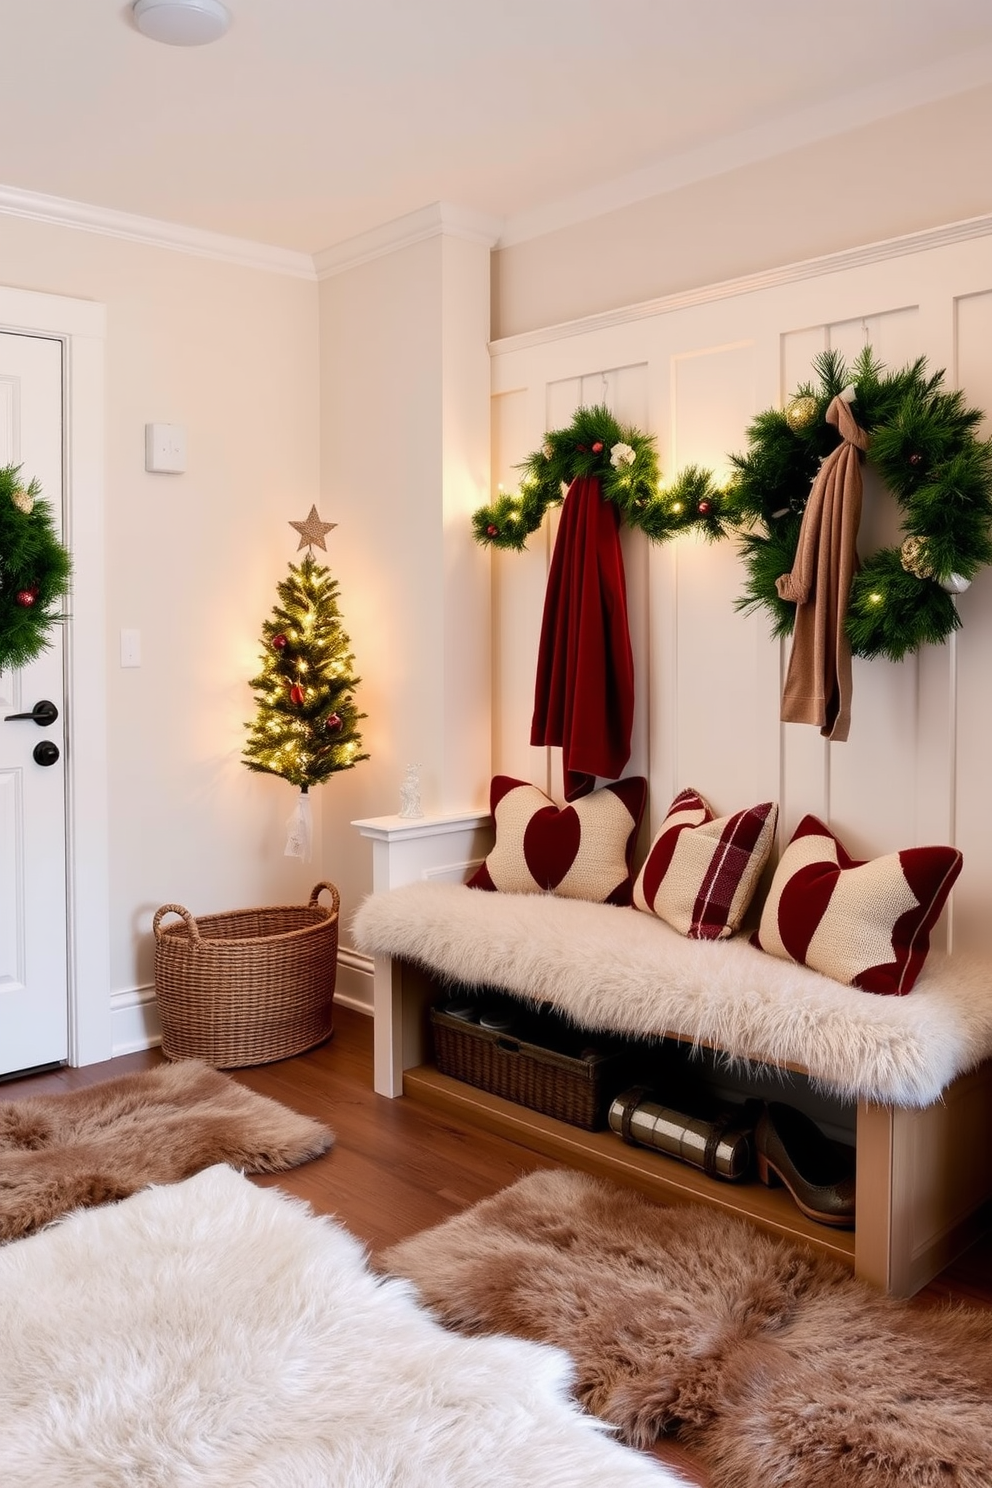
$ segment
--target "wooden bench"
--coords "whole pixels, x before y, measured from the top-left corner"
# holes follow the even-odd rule
[[[774,1233],[804,1240],[852,1265],[858,1275],[894,1295],[911,1295],[941,1270],[992,1221],[992,979],[986,962],[933,953],[908,997],[883,997],[851,989],[757,950],[745,941],[689,942],[649,914],[549,896],[492,895],[464,887],[465,869],[484,855],[486,818],[480,815],[417,825],[384,818],[359,825],[377,843],[376,888],[353,922],[357,946],[374,955],[375,1084],[382,1095],[408,1094],[493,1129],[560,1161],[631,1184],[663,1201],[701,1201],[749,1219]],[[721,1182],[654,1151],[628,1146],[611,1132],[585,1132],[441,1075],[431,1064],[427,1009],[453,983],[501,986],[526,1001],[550,1003],[590,1032],[677,1039],[717,1053],[725,1066],[743,1075],[781,1071],[856,1112],[857,1220],[854,1232],[832,1230],[804,1217],[784,1190]]]

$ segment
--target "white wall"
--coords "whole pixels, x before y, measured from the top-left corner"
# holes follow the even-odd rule
[[[698,180],[672,172],[671,187],[663,193],[503,249],[493,255],[493,335],[503,337],[765,269],[979,215],[992,210],[988,165],[988,141],[992,132],[992,90],[990,86],[903,112],[862,128],[736,168],[729,141],[725,170]]]
[[[488,350],[489,250],[484,244],[440,232],[327,278],[320,284],[322,481],[328,518],[342,522],[334,537],[334,569],[362,683],[359,700],[369,716],[362,729],[371,760],[324,786],[324,864],[343,892],[343,945],[350,945],[347,920],[371,885],[371,847],[350,825],[351,821],[397,813],[406,764],[419,763],[424,812],[455,812],[486,805],[490,775],[490,563],[471,537],[470,513],[489,497],[489,364]]]
[[[64,227],[5,217],[0,219],[1,274],[8,285],[106,304],[106,544],[111,988],[120,1038],[138,1037],[155,1022],[140,1005],[152,983],[151,915],[161,903],[178,901],[197,913],[306,898],[322,867],[284,858],[284,822],[293,804],[290,786],[249,772],[239,763],[244,723],[254,711],[247,679],[255,672],[260,632],[297,541],[289,524],[319,499],[317,283]],[[152,476],[144,471],[144,425],[151,420],[184,424],[188,432],[188,473]],[[128,671],[119,666],[119,631],[126,626],[142,632],[142,666]]]

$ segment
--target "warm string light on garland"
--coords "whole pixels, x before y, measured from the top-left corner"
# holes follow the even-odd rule
[[[724,494],[709,472],[695,466],[687,467],[669,489],[661,483],[654,438],[617,421],[604,406],[579,408],[570,426],[547,433],[544,443],[518,467],[523,472],[517,492],[509,494],[500,487],[495,501],[477,510],[472,517],[475,540],[488,547],[522,551],[529,536],[541,526],[549,508],[561,504],[568,487],[577,477],[594,476],[600,480],[602,496],[616,504],[623,522],[642,531],[653,542],[664,542],[686,531],[695,531],[712,541],[729,535],[724,510]]]
[[[748,452],[732,457],[734,472],[726,494],[726,518],[738,527],[747,580],[737,608],[769,611],[775,637],[792,633],[796,607],[777,593],[776,579],[792,571],[807,497],[821,462],[837,446],[837,431],[823,420],[831,399],[853,385],[855,419],[870,437],[866,459],[898,502],[904,520],[899,546],[882,548],[864,560],[852,583],[846,618],[847,635],[854,655],[898,660],[925,645],[941,643],[962,624],[953,597],[965,591],[980,568],[992,562],[992,445],[977,435],[984,414],[967,406],[963,393],[944,389],[944,372],[928,374],[924,357],[899,372],[886,372],[867,346],[850,368],[836,352],[825,352],[813,362],[819,381],[801,386],[783,410],[766,409],[751,422]]]
[[[925,357],[898,372],[887,372],[867,346],[850,368],[835,351],[814,359],[818,381],[800,386],[783,409],[766,409],[750,423],[748,451],[730,456],[732,476],[723,488],[705,468],[688,466],[666,490],[660,480],[654,438],[617,422],[605,407],[580,408],[570,426],[549,432],[542,446],[521,464],[522,477],[516,494],[499,489],[496,500],[473,514],[474,537],[484,546],[520,551],[577,475],[598,475],[604,498],[615,502],[624,521],[658,543],[692,530],[710,540],[737,537],[747,576],[738,610],[768,610],[774,637],[788,636],[794,627],[795,605],[779,596],[775,582],[793,569],[805,504],[821,463],[837,446],[838,433],[823,417],[833,398],[853,386],[857,422],[869,436],[868,460],[897,501],[904,519],[899,546],[883,548],[865,559],[852,584],[845,622],[854,655],[898,660],[925,645],[940,644],[962,624],[955,601],[992,557],[992,443],[977,436],[983,412],[967,406],[963,392],[944,389],[944,372],[928,373]]]

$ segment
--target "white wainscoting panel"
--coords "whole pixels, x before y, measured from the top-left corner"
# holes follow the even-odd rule
[[[919,843],[954,841],[964,852],[965,868],[935,941],[992,952],[992,771],[988,765],[992,718],[992,569],[983,570],[957,602],[964,626],[948,643],[897,663],[855,659],[851,738],[829,744],[815,728],[778,721],[789,644],[772,641],[766,614],[744,616],[735,609],[745,575],[733,542],[711,545],[690,535],[659,546],[630,530],[623,536],[638,689],[634,752],[627,773],[649,773],[653,830],[677,789],[692,784],[708,796],[719,814],[771,797],[780,802],[779,848],[807,811],[827,819],[855,855],[869,857]],[[806,279],[740,288],[740,293],[636,312],[494,347],[494,480],[509,485],[506,473],[540,443],[544,430],[567,424],[580,404],[606,403],[618,417],[656,435],[665,486],[688,464],[703,464],[725,479],[731,453],[746,449],[748,423],[764,406],[783,405],[802,382],[816,382],[813,358],[831,347],[852,362],[866,344],[892,370],[923,357],[986,414],[982,437],[992,435],[992,235],[849,264]],[[535,751],[527,744],[533,696],[533,673],[554,524],[549,521],[524,555],[494,554],[496,675],[494,768],[526,776],[560,797],[560,751]],[[894,499],[868,470],[859,548],[864,556],[901,538],[901,515]]]

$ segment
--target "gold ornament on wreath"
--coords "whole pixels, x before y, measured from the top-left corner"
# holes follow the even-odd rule
[[[820,415],[820,405],[815,397],[809,395],[794,397],[787,406],[785,412],[786,421],[792,431],[800,431],[811,425]]]
[[[904,570],[921,580],[932,579],[936,576],[936,569],[929,555],[926,538],[910,536],[904,540],[900,549],[901,564]]]

